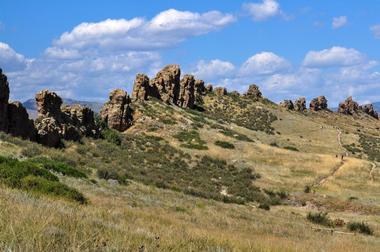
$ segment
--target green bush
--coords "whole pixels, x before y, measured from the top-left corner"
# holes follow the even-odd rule
[[[357,232],[364,234],[371,235],[373,234],[373,230],[369,227],[369,225],[363,222],[349,222],[347,225],[347,227],[350,231]]]
[[[313,213],[309,212],[307,216],[307,219],[312,222],[316,224],[317,224],[330,227],[333,226],[333,223],[327,215],[327,213],[320,212],[316,213]]]
[[[267,203],[262,203],[260,204],[259,204],[258,208],[268,211],[270,210],[270,205]]]
[[[283,148],[291,151],[299,151],[296,147],[290,146],[286,146]]]
[[[31,175],[21,178],[21,188],[25,190],[55,196],[66,198],[71,200],[76,201],[82,204],[86,203],[86,200],[82,194],[75,190],[59,182],[55,181],[48,180],[42,177],[38,177]]]
[[[228,149],[235,149],[235,146],[231,143],[224,141],[218,141],[220,140],[216,141],[215,142],[214,144],[223,148]]]
[[[67,164],[62,162],[53,160],[43,157],[39,157],[37,158],[33,158],[31,161],[41,165],[46,169],[52,171],[59,173],[63,175],[68,176],[79,178],[87,178],[86,174]]]
[[[192,131],[182,131],[176,134],[174,137],[180,141],[181,143],[182,141],[181,147],[189,148],[190,149],[207,150],[208,148],[205,141],[201,139],[198,132],[194,130],[190,130]]]
[[[107,180],[112,179],[112,180],[116,180],[120,183],[124,184],[126,183],[126,179],[121,176],[116,172],[111,170],[109,171],[105,169],[101,169],[97,171],[97,174],[98,178]]]
[[[109,129],[103,129],[101,133],[101,137],[107,141],[116,145],[121,145],[122,141],[122,137],[120,133],[115,130]]]

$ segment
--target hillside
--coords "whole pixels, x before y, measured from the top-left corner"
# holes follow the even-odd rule
[[[60,180],[84,194],[89,203],[83,206],[1,187],[1,243],[20,249],[50,250],[63,248],[121,250],[125,248],[135,249],[143,245],[146,249],[159,251],[178,250],[251,250],[291,251],[295,250],[374,251],[379,245],[380,219],[379,196],[380,174],[377,168],[378,149],[368,149],[367,144],[379,144],[379,122],[368,118],[361,120],[328,112],[301,114],[280,109],[276,105],[249,101],[245,98],[237,98],[229,96],[217,97],[212,95],[205,98],[205,108],[215,108],[224,104],[239,110],[246,106],[250,112],[229,120],[218,109],[207,112],[198,112],[180,109],[154,101],[135,105],[141,114],[132,128],[120,136],[121,144],[115,144],[102,140],[85,139],[82,144],[67,142],[64,150],[50,149],[2,135],[1,154],[22,158],[30,158],[43,155],[73,165],[87,174],[88,179],[78,179],[60,175]],[[331,218],[349,221],[365,221],[374,229],[374,236],[342,234],[346,231],[344,227],[335,227],[336,233],[313,230],[321,227],[306,220],[307,212],[328,211]],[[245,175],[236,171],[248,169],[260,175],[251,178],[255,187],[259,187],[263,197],[276,201],[269,211],[261,210],[256,203],[225,204],[220,196],[241,195],[249,184],[235,187],[237,183],[245,183]],[[342,160],[336,156],[346,152],[345,145],[356,146],[355,153]],[[233,148],[221,148],[216,141],[230,144]],[[260,118],[254,125],[244,123],[253,118]],[[305,186],[310,186],[312,193],[304,193]],[[267,120],[265,115],[273,115],[277,120]],[[223,110],[232,115],[233,111]],[[276,192],[284,192],[276,197]],[[17,244],[9,245],[16,240]]]

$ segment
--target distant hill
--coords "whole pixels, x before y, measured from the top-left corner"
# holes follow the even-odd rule
[[[63,103],[68,105],[79,104],[83,106],[86,106],[90,108],[95,112],[98,113],[103,105],[103,103],[99,102],[81,101],[67,98],[63,98]],[[31,118],[36,118],[37,116],[37,106],[35,100],[36,99],[29,99],[22,103],[27,110]]]

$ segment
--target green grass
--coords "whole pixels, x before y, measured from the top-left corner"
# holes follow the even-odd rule
[[[0,182],[1,182],[11,187],[28,191],[31,191],[35,193],[59,197],[83,203],[87,202],[82,194],[75,190],[59,182],[59,179],[40,164],[32,161],[20,161],[12,158],[0,157]]]
[[[363,148],[363,152],[367,155],[369,159],[375,161],[380,162],[380,138],[378,138],[362,134],[360,134],[360,137],[359,142],[362,148]]]
[[[317,224],[330,227],[333,226],[333,223],[327,215],[327,213],[319,212],[315,213],[309,212],[307,216],[307,220],[316,224]]]
[[[220,147],[227,149],[235,149],[235,146],[231,143],[224,141],[218,141],[220,140],[216,141],[215,142],[214,144]]]
[[[63,162],[54,160],[44,157],[36,157],[32,159],[31,160],[31,161],[41,165],[47,170],[53,171],[61,174],[67,176],[69,176],[77,178],[87,178],[87,175],[76,168],[75,168],[70,165]]]
[[[202,150],[206,150],[208,149],[207,144],[204,140],[201,139],[199,134],[197,131],[193,130],[189,131],[182,131],[173,136],[182,143],[181,146],[182,147],[192,149]]]
[[[209,126],[214,129],[218,129],[218,131],[224,135],[235,139],[241,141],[250,142],[254,142],[250,138],[245,135],[239,133],[235,131],[222,126],[217,124],[213,124],[213,125]]]
[[[121,144],[122,138],[120,133],[115,130],[111,129],[104,129],[101,133],[101,137],[107,141],[114,144],[119,145]]]

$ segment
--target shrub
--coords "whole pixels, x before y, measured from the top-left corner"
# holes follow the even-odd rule
[[[101,169],[97,171],[97,174],[98,178],[106,180],[111,180],[109,179],[116,180],[120,183],[124,185],[126,180],[116,172],[111,170],[112,171],[109,171],[105,169]]]
[[[86,203],[86,200],[83,195],[74,189],[70,188],[62,183],[55,181],[48,180],[42,177],[38,177],[31,175],[24,177],[21,181],[21,188],[26,190],[35,192],[54,196],[63,197],[71,200],[76,201],[82,204]]]
[[[194,130],[190,130],[192,131],[182,131],[176,134],[174,137],[180,141],[181,143],[182,141],[181,147],[189,148],[190,149],[207,150],[208,148],[205,141],[201,139],[198,132]]]
[[[267,203],[262,203],[260,204],[259,204],[258,208],[268,211],[270,210],[270,205]]]
[[[283,148],[291,151],[299,151],[296,147],[290,146],[286,146]]]
[[[364,234],[371,235],[373,234],[373,230],[369,227],[369,225],[363,222],[349,222],[347,225],[347,227],[350,231],[357,232]]]
[[[312,222],[316,224],[322,225],[330,227],[334,225],[333,224],[329,217],[328,218],[327,213],[320,212],[316,213],[313,213],[309,212],[307,216],[307,219]]]
[[[115,130],[109,129],[104,129],[101,133],[101,137],[107,141],[113,144],[117,145],[121,145],[122,141],[122,137],[120,133]]]
[[[59,173],[63,175],[68,176],[79,178],[87,178],[87,175],[84,173],[65,163],[58,161],[53,160],[43,157],[40,157],[32,159],[32,161],[43,166],[45,169]]]
[[[39,148],[33,145],[30,145],[26,146],[26,147],[22,149],[21,154],[22,156],[27,157],[34,157],[42,154],[42,150]]]
[[[214,144],[223,148],[228,149],[235,149],[235,146],[231,143],[224,141],[219,141],[219,140],[214,143]]]

